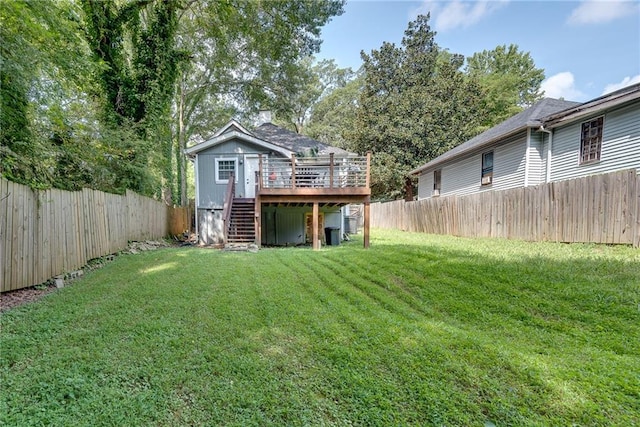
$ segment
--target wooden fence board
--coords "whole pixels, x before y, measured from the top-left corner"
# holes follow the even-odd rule
[[[0,181],[0,289],[4,288],[5,284],[7,281],[5,275],[8,270],[6,263],[8,253],[5,247],[7,228],[7,212],[9,196],[8,181]]]
[[[537,186],[499,191],[488,191],[466,196],[445,196],[410,202],[396,201],[385,203],[372,203],[371,208],[372,226],[469,237],[497,237],[538,241],[613,243],[640,246],[640,177],[635,170],[628,170],[545,184]]]
[[[0,292],[36,285],[56,276],[79,269],[92,259],[126,248],[128,241],[162,237],[168,234],[169,207],[160,202],[130,192],[123,196],[86,189],[74,193],[55,189],[36,191],[22,185],[0,178]]]
[[[634,209],[635,221],[633,221],[634,225],[633,240],[634,241],[633,246],[637,248],[640,247],[640,175],[637,175],[635,181],[635,191],[633,195],[635,207]]]

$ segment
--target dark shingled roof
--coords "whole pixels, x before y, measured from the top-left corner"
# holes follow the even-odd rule
[[[253,134],[257,137],[264,140],[285,148],[296,153],[308,153],[317,148],[317,155],[327,155],[331,153],[342,155],[347,155],[352,154],[347,151],[321,142],[311,138],[280,127],[270,123],[264,123],[253,130]]]
[[[532,106],[506,120],[469,140],[457,146],[422,166],[410,172],[412,174],[418,173],[433,166],[462,154],[496,141],[507,136],[530,127],[538,127],[542,124],[540,120],[547,116],[573,107],[581,103],[550,98],[545,98]]]

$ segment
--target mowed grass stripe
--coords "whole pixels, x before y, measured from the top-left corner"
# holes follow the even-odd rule
[[[447,425],[629,425],[638,424],[640,378],[629,373],[640,372],[639,252],[630,248],[589,245],[536,244],[483,239],[463,239],[375,230],[370,251],[361,249],[361,240],[316,252],[301,248],[265,249],[256,254],[180,248],[121,258],[40,302],[2,314],[0,420],[8,425]]]

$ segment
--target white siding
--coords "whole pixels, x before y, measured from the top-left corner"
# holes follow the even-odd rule
[[[222,190],[218,190],[219,185],[215,184],[215,154],[199,154],[197,158],[197,179],[198,195],[197,208],[217,209],[222,209],[225,185],[222,186]]]
[[[418,183],[418,199],[424,199],[430,197],[432,193],[433,187],[433,170],[428,173],[424,173],[419,176]]]
[[[544,160],[546,157],[544,152],[545,146],[543,143],[541,132],[536,132],[532,130],[530,136],[529,156],[528,185],[534,186],[544,182],[545,172],[545,167]]]
[[[538,132],[541,142],[541,157],[542,167],[540,171],[540,175],[539,180],[540,183],[546,183],[547,179],[547,162],[549,146],[549,134],[544,132]]]
[[[433,170],[442,169],[441,184],[441,195],[464,195],[489,190],[500,190],[524,185],[525,154],[526,148],[526,130],[496,144],[483,148],[457,159],[425,171],[419,176],[419,188],[418,193],[419,199],[430,198],[433,187]],[[482,153],[492,150],[494,151],[494,160],[493,181],[491,185],[481,186]]]
[[[595,117],[603,116],[602,112],[559,128],[554,131],[551,173],[551,180],[555,181],[631,168],[635,168],[640,171],[640,103],[636,101],[633,105],[604,113],[604,122],[601,158],[599,162],[583,165],[579,165],[581,123]]]
[[[494,155],[494,175],[493,184],[491,189],[498,190],[524,186],[525,154],[526,156],[526,130],[511,139],[503,145],[495,148]]]

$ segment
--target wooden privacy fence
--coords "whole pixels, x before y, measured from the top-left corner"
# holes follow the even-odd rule
[[[168,216],[171,209],[161,202],[128,191],[125,195],[115,195],[87,189],[75,192],[54,189],[39,191],[0,178],[0,292],[28,287],[44,282],[53,277],[79,269],[90,260],[125,249],[129,240],[142,240],[162,237],[168,235]]]
[[[399,201],[371,204],[372,227],[389,228],[408,231],[471,237],[495,237],[533,241],[584,242],[640,245],[640,177],[635,170],[622,171],[545,184],[537,186],[499,191],[487,191],[471,195],[439,197],[410,202]]]
[[[192,221],[194,217],[194,210],[191,206],[177,207],[175,206],[169,210],[168,225],[168,234],[172,236],[180,235],[186,232],[190,232],[192,229]]]

